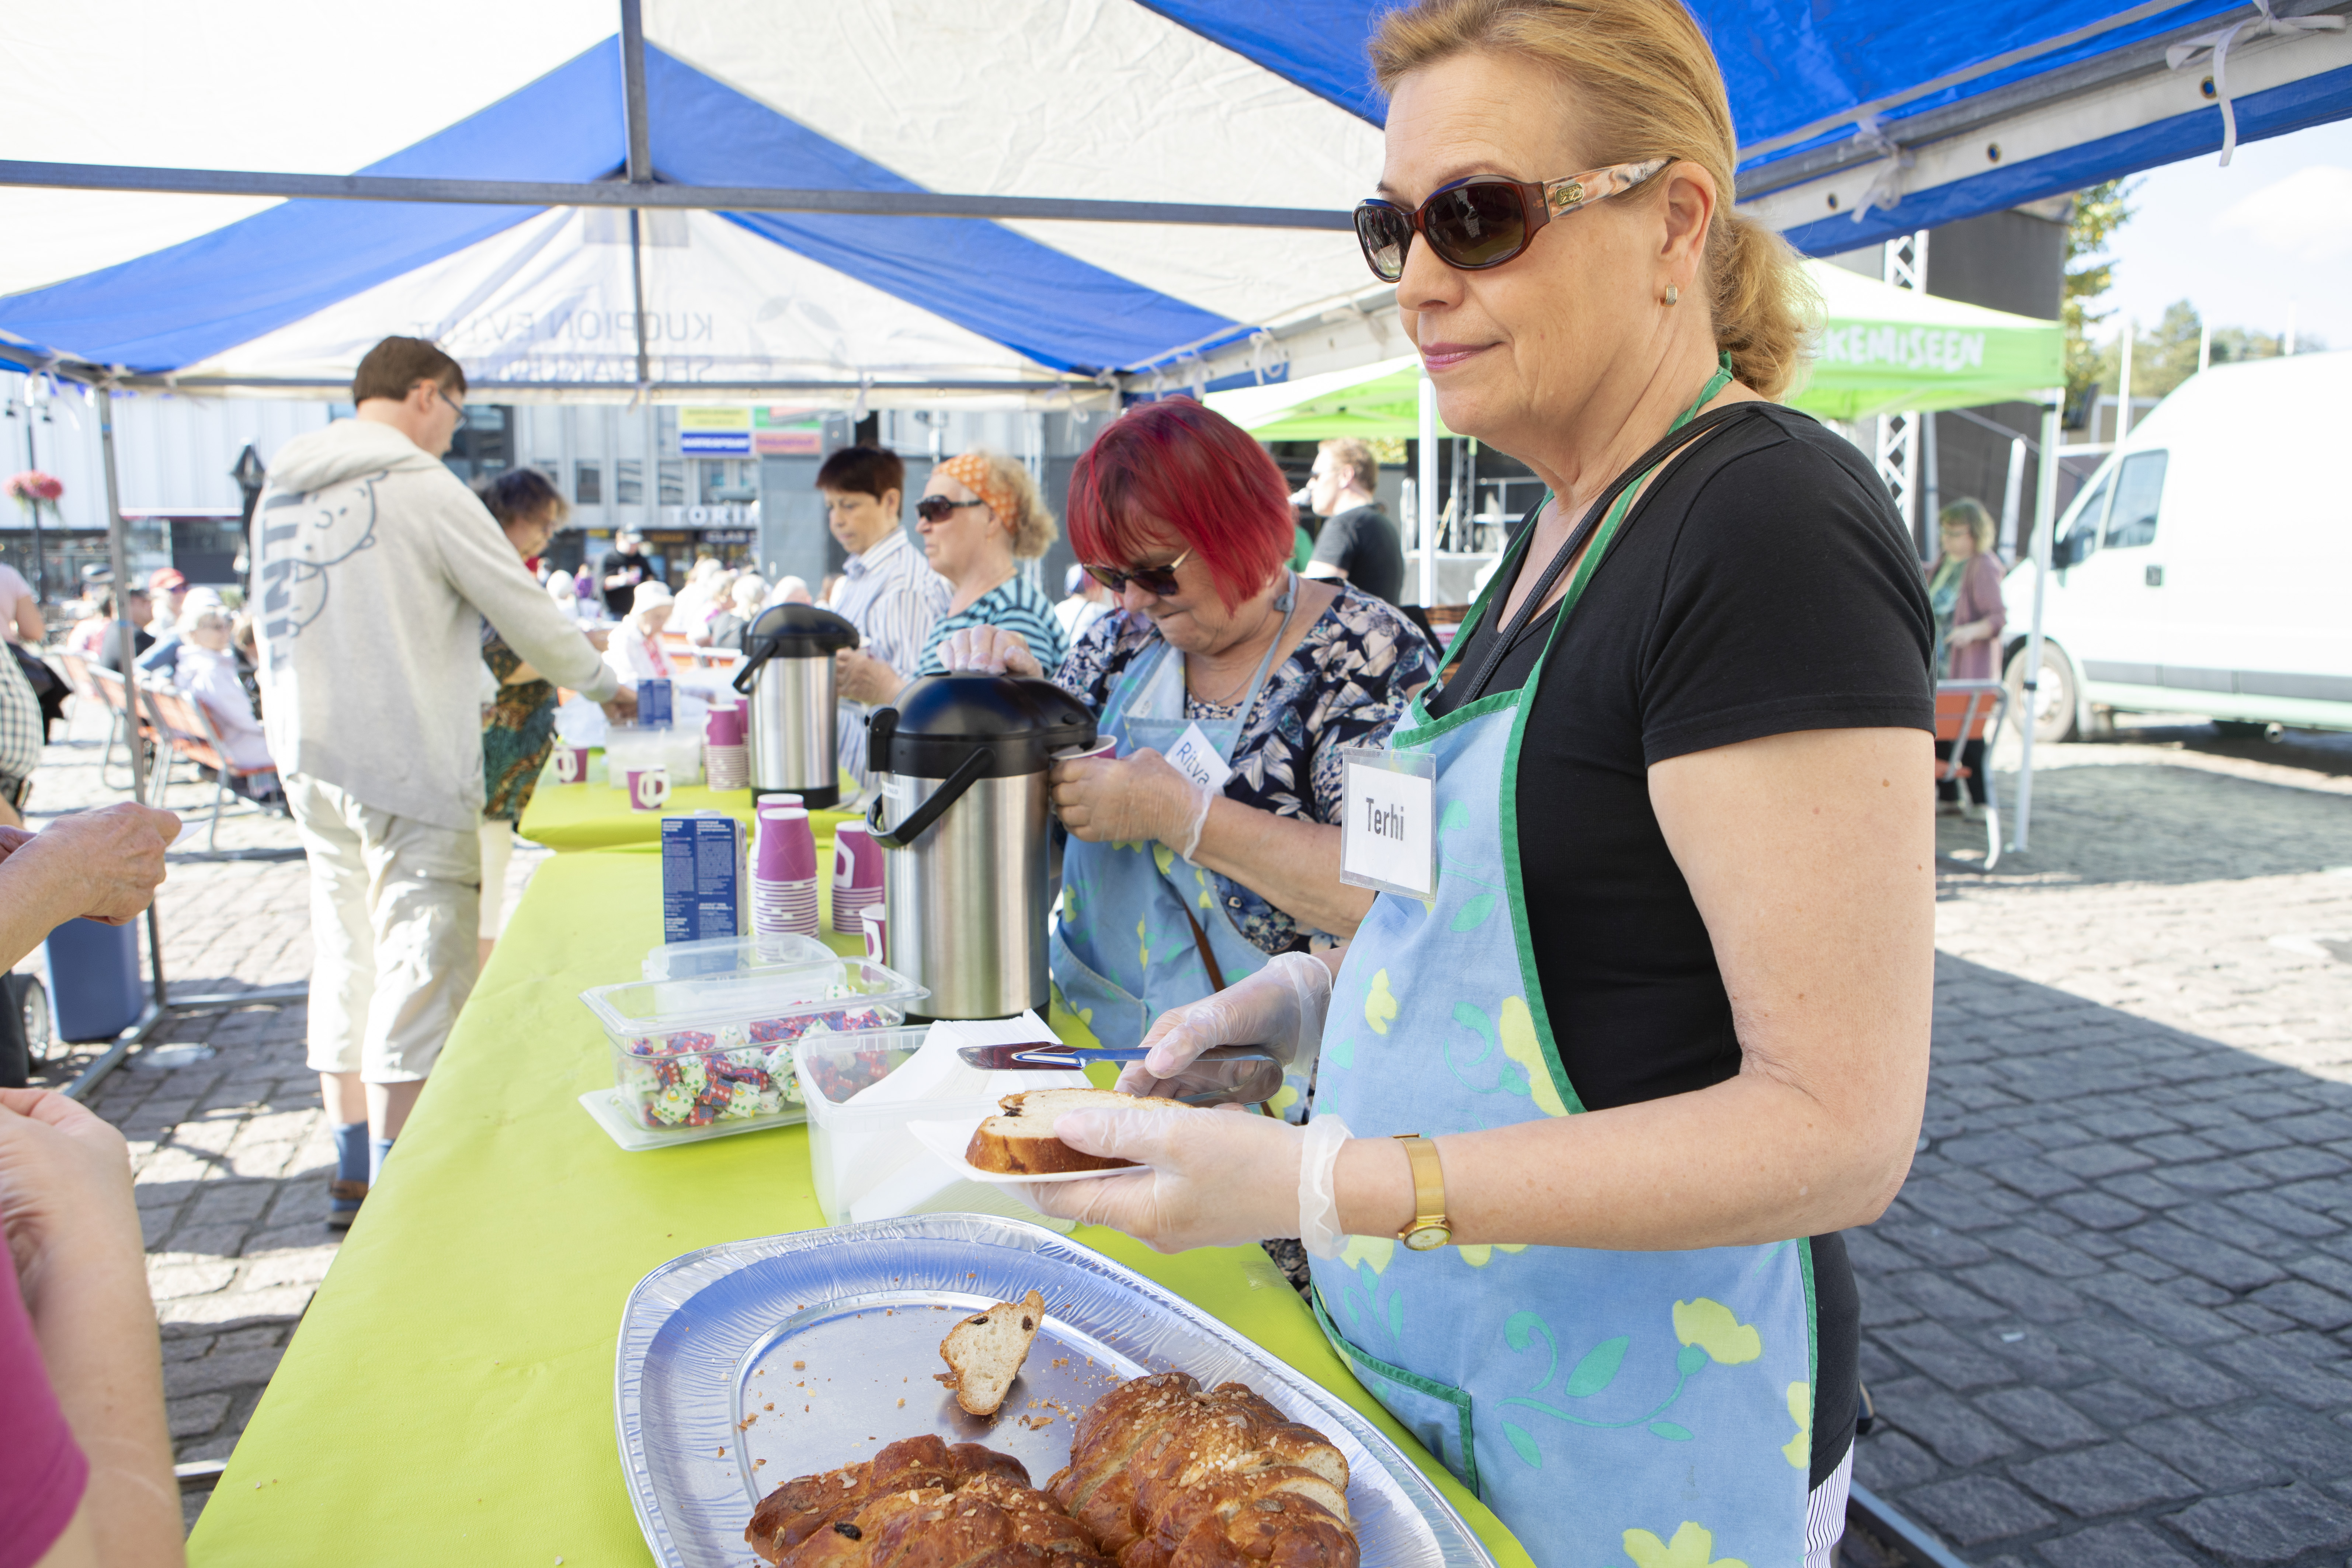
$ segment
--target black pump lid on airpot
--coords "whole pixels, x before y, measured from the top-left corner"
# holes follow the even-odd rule
[[[893,706],[877,709],[869,721],[871,765],[879,771],[913,777],[947,778],[979,747],[987,746],[993,759],[981,777],[1007,777],[1045,771],[1056,749],[1091,746],[1097,736],[1096,720],[1087,705],[1047,679],[956,672],[918,679],[899,693]]]
[[[859,646],[858,629],[843,616],[813,605],[787,603],[774,605],[761,613],[747,629],[744,643],[746,656],[799,658],[827,656],[837,650]]]

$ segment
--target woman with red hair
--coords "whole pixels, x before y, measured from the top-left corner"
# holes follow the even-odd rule
[[[1067,510],[1071,540],[1086,569],[1111,591],[1118,607],[1081,637],[1053,679],[1093,706],[1118,752],[1055,765],[1055,810],[1071,834],[1052,963],[1065,997],[1108,1047],[1135,1046],[1160,1012],[1205,996],[1275,961],[1300,964],[1314,932],[1345,938],[1370,907],[1370,891],[1339,882],[1340,750],[1381,739],[1438,666],[1421,632],[1390,605],[1342,583],[1303,581],[1290,568],[1294,527],[1282,475],[1267,452],[1231,421],[1186,398],[1139,405],[1110,425],[1074,468]],[[957,633],[942,649],[948,668],[1045,674],[1019,636],[992,627]],[[1304,1081],[1281,1097],[1296,1111]]]

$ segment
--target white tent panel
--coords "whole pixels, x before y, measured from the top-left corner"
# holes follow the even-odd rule
[[[348,174],[459,121],[614,34],[615,11],[609,0],[413,0],[394,9],[320,5],[316,0],[236,0],[233,5],[192,5],[178,0],[106,0],[105,4],[0,6],[0,78],[8,83],[8,110],[0,120],[0,159]],[[72,278],[193,238],[276,204],[264,199],[0,189],[0,294]],[[92,63],[102,62],[103,83],[93,84]]]
[[[1130,0],[1020,0],[953,11],[914,0],[842,6],[779,6],[767,0],[652,0],[646,10],[648,39],[686,62],[928,189],[961,194],[1349,208],[1378,182],[1382,142],[1378,128]],[[1005,226],[1110,272],[1236,321],[1261,321],[1302,305],[1361,289],[1365,269],[1352,236],[1343,232],[1055,222]],[[1106,149],[1116,146],[1117,184],[1106,184]],[[991,113],[974,113],[972,101],[990,98],[1001,94]]]

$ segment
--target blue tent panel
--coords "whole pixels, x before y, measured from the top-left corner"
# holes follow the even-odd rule
[[[1375,125],[1384,123],[1386,101],[1377,86],[1362,47],[1379,14],[1396,8],[1397,0],[1288,0],[1281,5],[1268,5],[1262,0],[1138,0],[1146,8],[1238,54]]]
[[[1198,340],[1227,341],[1246,330],[1234,322],[1103,270],[986,220],[729,213],[742,227],[1057,369],[1091,372],[1138,363]],[[655,163],[662,178],[688,184],[910,192],[923,188],[651,47],[646,49],[647,102]]]
[[[35,344],[143,372],[170,372],[190,365],[496,235],[543,208],[296,200],[166,249],[52,286],[0,300],[0,328]],[[619,168],[625,139],[618,49],[608,44],[596,47],[476,115],[359,173],[376,175],[580,182],[602,178]]]
[[[1786,239],[1806,255],[1824,256],[1878,243],[1889,237],[2082,188],[2110,178],[2216,151],[2223,136],[2218,105],[2156,122],[1907,196],[1892,209],[1873,208],[1861,222],[1843,213],[1784,231]],[[2241,143],[2352,116],[2352,68],[2346,68],[2232,100]]]

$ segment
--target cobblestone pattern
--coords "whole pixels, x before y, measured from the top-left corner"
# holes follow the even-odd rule
[[[312,1294],[332,1263],[340,1236],[323,1224],[333,1154],[315,1075],[305,1068],[305,1006],[299,1001],[173,1016],[97,1089],[90,1105],[130,1140],[150,1279],[163,1338],[168,1417],[179,1462],[226,1458],[244,1428]],[[310,963],[307,878],[291,823],[237,804],[221,822],[217,857],[203,849],[212,787],[191,781],[173,785],[168,800],[187,820],[157,905],[169,995],[230,992],[304,981]],[[100,778],[100,728],[79,714],[67,741],[47,747],[36,780],[30,826],[63,812],[125,797]],[[98,1053],[92,1046],[74,1047],[45,1066],[34,1082],[61,1088]],[[509,906],[543,853],[520,845],[509,879]],[[183,1494],[190,1527],[209,1493],[200,1488]]]
[[[1882,1420],[1857,1447],[1856,1477],[1987,1568],[2342,1563],[2352,1544],[2352,801],[2330,753],[2294,788],[2260,781],[2288,772],[2271,759],[2200,758],[2189,768],[2137,747],[2056,747],[2036,780],[2032,855],[2006,860],[1991,877],[1963,868],[1981,830],[1943,824],[1933,1079],[1922,1151],[1901,1196],[1880,1224],[1848,1237],[1863,1294],[1863,1371]]]

